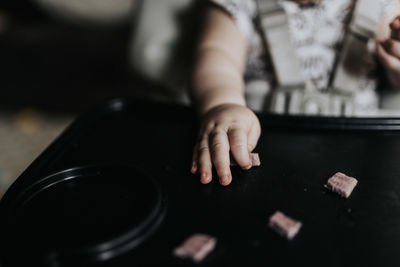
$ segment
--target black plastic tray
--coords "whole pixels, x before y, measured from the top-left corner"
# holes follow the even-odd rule
[[[41,265],[46,266],[138,266],[146,264],[173,265],[196,265],[189,261],[175,258],[171,251],[192,233],[206,233],[218,238],[217,248],[200,265],[224,265],[305,266],[399,266],[400,222],[400,165],[397,158],[400,153],[400,119],[357,119],[277,116],[260,114],[263,133],[256,150],[260,155],[262,166],[246,171],[233,168],[233,184],[224,188],[215,181],[208,185],[201,185],[197,177],[190,174],[191,153],[196,134],[197,121],[192,110],[182,106],[118,99],[100,106],[78,119],[22,174],[6,193],[0,204],[0,241],[3,266]],[[285,240],[267,227],[268,216],[279,209],[304,224],[299,234],[291,241]],[[322,187],[327,179],[339,170],[358,179],[359,183],[349,199],[344,199]]]

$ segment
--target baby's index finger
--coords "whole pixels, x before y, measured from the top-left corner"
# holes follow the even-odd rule
[[[225,186],[230,184],[232,178],[229,166],[230,162],[229,155],[229,143],[227,133],[222,130],[217,129],[210,134],[210,141],[209,139],[211,155],[212,162],[214,166],[220,181],[220,184]]]
[[[200,143],[197,150],[198,154],[197,159],[197,173],[199,173],[201,183],[205,184],[209,183],[212,179],[212,165],[209,147],[208,146],[208,141],[207,139],[203,139]]]

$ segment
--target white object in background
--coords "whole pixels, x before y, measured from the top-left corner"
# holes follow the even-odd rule
[[[161,93],[167,98],[177,99],[187,103],[186,89],[188,73],[188,59],[184,52],[180,50],[179,45],[183,38],[189,36],[183,30],[185,25],[182,25],[182,17],[190,11],[196,1],[192,0],[170,0],[166,1],[156,0],[147,0],[142,2],[140,9],[136,18],[130,45],[130,59],[133,69],[142,76],[164,86],[167,91]],[[195,32],[190,34],[194,37]],[[154,94],[161,92],[151,92]],[[194,24],[194,21],[189,22]]]
[[[51,15],[55,16],[76,24],[94,24],[106,26],[120,25],[122,23],[129,23],[134,9],[138,4],[139,1],[135,0],[34,0],[37,4]]]

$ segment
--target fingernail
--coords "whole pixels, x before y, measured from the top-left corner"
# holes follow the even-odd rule
[[[200,176],[200,182],[204,184],[206,184],[210,182],[210,177],[208,173],[202,173]]]
[[[229,175],[225,175],[221,177],[220,182],[221,185],[225,186],[229,185],[232,179],[231,179]]]
[[[194,166],[193,165],[190,171],[193,175],[194,174],[196,173],[196,170]]]
[[[245,170],[249,170],[252,166],[252,164],[250,164],[245,167],[244,168]]]
[[[196,163],[193,162],[192,165],[191,169],[191,173],[194,174],[197,172],[197,167]]]

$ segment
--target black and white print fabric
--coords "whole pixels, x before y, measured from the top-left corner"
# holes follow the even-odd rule
[[[318,90],[322,92],[327,89],[337,52],[343,40],[346,25],[353,5],[353,0],[321,0],[318,4],[302,6],[293,1],[281,0],[280,3],[288,15],[290,32],[293,45],[306,81]],[[249,49],[245,76],[246,86],[246,96],[249,106],[256,110],[260,110],[265,108],[263,100],[272,91],[271,82],[273,78],[271,71],[271,63],[266,60],[266,54],[260,33],[256,26],[257,8],[255,0],[210,0],[225,9],[234,19],[239,29],[247,39]],[[374,55],[374,43],[371,41],[370,58],[365,66],[364,75],[360,80],[355,98],[355,102],[359,110],[369,110],[378,108],[378,97],[375,90],[377,85],[376,62]],[[397,0],[382,0],[381,6],[383,16]]]

